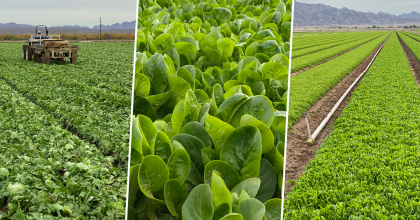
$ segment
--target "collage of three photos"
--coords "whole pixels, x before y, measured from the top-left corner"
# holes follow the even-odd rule
[[[84,1],[62,2],[42,0],[35,2],[22,0],[3,3],[0,13],[0,219],[115,219],[138,220],[224,220],[420,219],[420,105],[420,12],[420,3],[406,0],[381,4],[376,1],[288,0],[158,0]]]

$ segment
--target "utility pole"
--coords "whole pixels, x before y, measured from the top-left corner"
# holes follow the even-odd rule
[[[101,16],[100,18],[100,41],[101,39]]]

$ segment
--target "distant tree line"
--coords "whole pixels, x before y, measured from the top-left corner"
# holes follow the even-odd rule
[[[123,34],[121,33],[111,33],[105,32],[107,33],[102,33],[101,38],[99,33],[89,34],[86,33],[82,34],[59,34],[61,35],[61,39],[70,40],[134,40],[135,38],[135,34],[133,33],[127,33]],[[23,40],[27,40],[32,36],[29,34],[25,34],[19,35],[15,34],[11,34],[7,33],[9,34],[0,35],[0,41],[10,41]]]
[[[403,28],[416,28],[420,27],[415,25],[412,25],[408,26],[403,26]]]
[[[398,26],[398,28],[418,28],[420,27],[415,25],[412,25],[408,26]],[[372,28],[381,28],[381,27],[373,25]],[[390,28],[394,28],[391,26],[387,27]]]

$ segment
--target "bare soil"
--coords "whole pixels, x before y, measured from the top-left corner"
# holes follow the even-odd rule
[[[410,66],[411,70],[418,85],[420,88],[420,63],[413,53],[403,41],[397,33],[398,38],[403,49]]]
[[[337,109],[324,128],[312,144],[307,143],[308,136],[306,124],[304,116],[289,129],[287,139],[286,165],[285,176],[285,198],[295,184],[294,182],[300,177],[305,170],[306,166],[314,157],[317,151],[323,142],[325,138],[329,135],[332,130],[334,122],[341,114],[342,110],[347,106],[351,96],[363,78],[363,76],[349,93]],[[331,89],[307,111],[309,123],[312,133],[317,128],[340,98],[355,80],[364,70],[364,65],[361,64],[342,80]],[[366,66],[369,64],[380,47],[379,45],[366,59]]]
[[[363,45],[376,39],[381,36],[379,36],[367,42],[363,43],[348,50],[334,56],[318,63],[299,71],[295,72],[291,74],[291,77],[295,76],[303,72],[313,68],[324,63],[329,61],[335,58],[351,51]]]

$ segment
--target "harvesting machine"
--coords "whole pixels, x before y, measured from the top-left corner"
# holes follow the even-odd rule
[[[41,61],[43,63],[49,65],[51,59],[63,62],[65,58],[69,58],[71,63],[75,65],[77,64],[77,52],[79,47],[75,45],[68,45],[68,40],[60,39],[60,35],[49,35],[47,27],[44,25],[38,25],[36,28],[36,35],[31,35],[26,45],[23,45],[22,50],[22,58],[27,60],[31,60],[37,62]],[[45,35],[41,34],[41,31],[37,31],[39,26],[45,27],[46,32]]]

